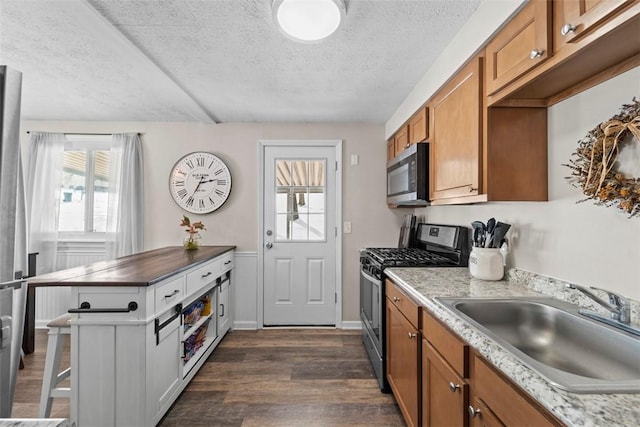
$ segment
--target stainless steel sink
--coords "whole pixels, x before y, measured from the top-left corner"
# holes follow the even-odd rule
[[[640,393],[640,338],[584,317],[578,313],[579,307],[550,297],[524,297],[520,298],[435,298],[451,311],[468,321],[549,381],[561,389],[577,393]]]

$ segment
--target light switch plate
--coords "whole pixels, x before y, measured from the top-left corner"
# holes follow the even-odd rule
[[[357,154],[352,154],[351,157],[351,165],[358,165],[359,161],[359,158]]]
[[[351,229],[351,222],[347,222],[349,221],[345,222],[344,221],[343,228],[343,233],[346,234],[350,234],[352,230]]]

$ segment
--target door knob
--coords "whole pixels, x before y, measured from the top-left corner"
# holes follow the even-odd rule
[[[272,231],[273,230],[267,230],[266,233],[267,236],[271,236],[273,234]]]
[[[273,246],[274,245],[270,242],[265,245],[267,249],[271,249]]]

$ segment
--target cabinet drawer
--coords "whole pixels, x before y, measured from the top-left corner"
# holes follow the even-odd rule
[[[167,308],[172,307],[183,299],[185,295],[185,279],[183,275],[174,279],[170,279],[167,282],[157,285],[155,291],[155,313],[158,314],[166,310]]]
[[[504,425],[533,426],[541,427],[546,426],[562,425],[555,421],[551,415],[543,414],[545,410],[522,392],[499,374],[485,361],[479,355],[474,355],[472,363],[473,388],[472,392],[476,399],[482,400]]]
[[[220,274],[232,269],[234,265],[234,253],[232,252],[227,252],[219,257],[218,259],[220,264]]]
[[[386,293],[387,297],[400,311],[414,327],[418,328],[419,306],[399,288],[394,283],[387,279],[386,284]]]
[[[422,314],[422,329],[423,335],[443,357],[459,375],[464,378],[468,378],[468,359],[469,349],[467,345],[439,321],[432,316],[427,309],[423,309]]]
[[[216,280],[220,272],[220,257],[206,263],[187,274],[186,285],[186,296],[188,296],[210,283]]]

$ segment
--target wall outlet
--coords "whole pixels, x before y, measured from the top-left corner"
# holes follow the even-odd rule
[[[352,231],[351,226],[351,222],[347,222],[349,221],[345,222],[344,221],[343,228],[343,233],[346,234],[350,234]]]
[[[351,165],[355,166],[358,165],[359,161],[359,158],[357,154],[352,154],[351,157]]]

